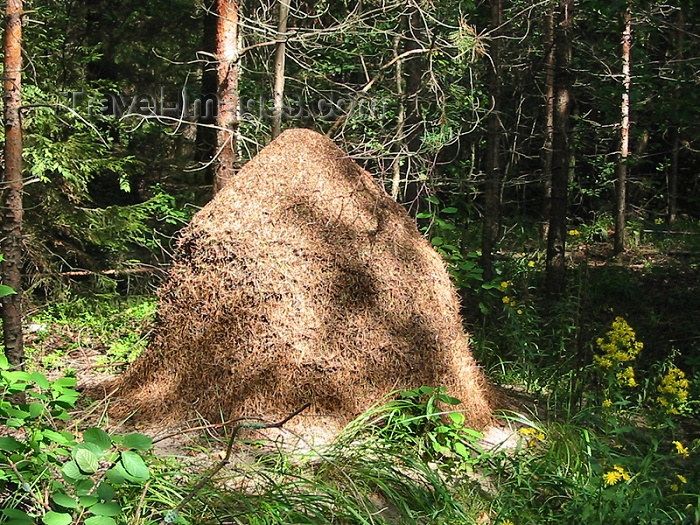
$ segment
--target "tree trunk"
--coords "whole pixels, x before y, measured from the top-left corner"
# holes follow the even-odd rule
[[[23,4],[22,0],[7,0],[6,5],[6,22],[4,38],[4,70],[5,168],[3,180],[3,237],[1,246],[4,259],[2,266],[2,282],[17,293],[3,298],[3,325],[5,352],[9,362],[16,368],[22,368],[24,360],[21,301],[22,297],[21,267],[22,263],[22,224],[23,216],[22,193],[23,189],[22,164],[21,89],[22,61],[22,24]]]
[[[397,108],[396,138],[394,142],[393,149],[395,153],[395,157],[392,164],[392,181],[391,194],[392,198],[398,201],[400,192],[401,174],[401,161],[405,154],[405,110],[403,70],[403,62],[399,57],[400,53],[399,48],[401,38],[397,35],[394,39],[394,58],[396,61],[395,72],[396,95],[398,110]]]
[[[218,68],[218,84],[219,106],[217,122],[217,146],[218,160],[214,175],[213,190],[214,195],[224,186],[233,175],[237,155],[236,142],[239,123],[238,117],[239,99],[238,87],[239,77],[239,0],[218,0],[218,7],[217,50]]]
[[[491,0],[491,21],[493,38],[490,44],[489,87],[492,100],[492,109],[488,117],[487,129],[486,176],[484,198],[483,227],[482,232],[482,266],[484,273],[484,279],[488,281],[493,278],[493,264],[492,260],[493,252],[499,233],[501,206],[501,189],[500,140],[501,136],[500,115],[500,44],[496,33],[502,21],[502,0]]]
[[[559,6],[554,34],[555,60],[555,107],[553,125],[552,177],[546,265],[546,285],[549,293],[555,295],[561,294],[565,288],[566,265],[565,254],[568,173],[570,165],[568,131],[571,106],[571,82],[569,69],[571,57],[571,46],[570,33],[573,17],[574,0],[559,0]]]
[[[614,254],[623,253],[625,245],[626,215],[627,206],[626,189],[629,166],[628,164],[630,148],[629,149],[630,113],[630,86],[631,82],[630,67],[631,33],[631,9],[628,4],[624,14],[624,29],[622,37],[622,50],[621,54],[623,83],[623,90],[621,106],[620,149],[618,158],[617,169],[616,201],[614,247]]]
[[[424,70],[424,61],[418,53],[404,60],[405,77],[405,91],[406,107],[405,128],[407,157],[409,169],[407,169],[405,197],[409,213],[414,216],[419,212],[422,192],[422,183],[418,176],[418,167],[417,157],[421,147],[423,132],[423,120],[420,108],[420,95]],[[422,21],[418,5],[412,5],[408,14],[404,15],[407,32],[404,38],[404,53],[422,49],[421,38],[423,34]],[[415,176],[410,172],[415,171]]]
[[[216,130],[213,126],[217,123],[217,64],[215,58],[217,51],[217,41],[218,19],[216,8],[216,1],[210,1],[204,19],[201,46],[203,64],[202,69],[200,104],[199,114],[197,115],[198,123],[195,140],[195,162],[204,166],[204,178],[207,183],[213,184],[213,168],[211,164],[216,153],[217,135]]]
[[[548,222],[550,214],[552,174],[553,141],[554,127],[555,93],[554,85],[555,73],[554,23],[556,7],[556,3],[551,1],[546,21],[545,36],[545,44],[546,48],[545,63],[546,74],[545,81],[545,140],[543,150],[543,196],[544,200],[542,210],[543,226],[542,239],[546,239],[548,235]]]
[[[272,139],[280,135],[282,122],[284,99],[285,71],[287,28],[289,13],[289,0],[278,0],[279,8],[276,51],[275,55],[274,74],[274,88],[273,95],[274,105],[272,119],[272,129],[271,133]]]
[[[676,49],[676,86],[673,95],[673,112],[676,122],[672,122],[671,133],[671,155],[668,175],[667,180],[668,189],[667,206],[667,218],[670,226],[676,223],[678,211],[677,201],[678,191],[679,161],[681,138],[681,131],[680,124],[677,120],[683,107],[681,89],[682,81],[680,70],[684,61],[684,43],[685,35],[683,11],[686,7],[682,4],[678,12],[677,27],[674,37],[674,42]]]

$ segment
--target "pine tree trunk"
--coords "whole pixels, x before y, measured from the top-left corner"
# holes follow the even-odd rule
[[[614,244],[614,253],[619,254],[623,252],[625,246],[627,198],[626,191],[629,166],[628,163],[630,150],[629,145],[630,117],[630,86],[631,82],[630,67],[631,33],[631,10],[628,4],[624,14],[625,27],[622,37],[622,51],[621,55],[623,83],[623,90],[621,108],[620,149],[617,166],[616,203]]]
[[[277,35],[277,39],[274,69],[274,82],[273,97],[274,105],[272,119],[272,129],[271,133],[272,139],[280,135],[282,122],[284,99],[285,72],[286,50],[286,37],[289,13],[289,0],[278,0],[279,9]]]
[[[553,125],[552,178],[546,264],[546,285],[549,293],[555,295],[561,294],[565,288],[566,265],[565,251],[567,209],[567,190],[570,161],[568,132],[571,107],[571,82],[569,69],[571,57],[571,47],[570,32],[573,19],[573,0],[560,0],[558,9],[554,34],[555,58],[555,107]]]
[[[18,293],[3,298],[3,325],[5,352],[9,362],[16,368],[22,368],[24,360],[21,301],[22,296],[21,268],[22,264],[22,224],[23,216],[22,193],[23,189],[22,166],[21,86],[22,64],[22,24],[23,4],[22,0],[8,0],[6,4],[6,22],[4,38],[4,69],[5,169],[3,179],[3,236],[1,248],[4,259],[2,266],[2,276],[3,284],[8,286]]]
[[[500,41],[495,37],[490,43],[489,86],[492,102],[492,109],[488,117],[487,130],[486,176],[484,196],[484,203],[482,237],[482,266],[484,273],[484,279],[488,281],[493,278],[493,264],[492,260],[494,248],[498,238],[500,226],[501,201],[500,197],[502,176],[499,153],[500,149],[501,128],[500,123],[500,94],[501,90],[500,77]],[[493,36],[497,37],[496,32],[502,21],[502,0],[491,0],[491,21]]]
[[[239,0],[219,0],[218,5],[217,49],[218,67],[218,84],[219,106],[217,122],[217,146],[218,160],[214,175],[213,191],[215,195],[233,176],[237,154],[236,141],[239,123],[238,118],[239,96],[238,90],[239,76]]]

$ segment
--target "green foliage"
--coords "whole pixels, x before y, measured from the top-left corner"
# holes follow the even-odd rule
[[[67,525],[84,521],[85,525],[117,525],[115,518],[123,516],[122,497],[129,497],[129,492],[149,480],[151,472],[140,453],[149,451],[153,442],[149,437],[139,434],[111,436],[99,428],[90,428],[82,432],[82,438],[68,429],[69,411],[74,408],[79,395],[73,388],[76,382],[74,378],[66,377],[51,381],[38,372],[29,373],[10,369],[6,359],[0,355],[0,420],[10,431],[0,439],[0,492],[5,503],[2,512],[8,523],[17,525],[41,522],[47,525]]]

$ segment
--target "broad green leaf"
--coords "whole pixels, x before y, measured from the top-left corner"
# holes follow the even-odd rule
[[[29,413],[32,418],[36,418],[40,415],[41,415],[44,410],[44,405],[41,403],[31,403],[28,407]]]
[[[149,471],[142,459],[137,453],[130,451],[122,451],[120,462],[128,474],[138,481],[146,481],[149,477]]]
[[[449,414],[450,419],[454,422],[453,423],[460,426],[464,424],[465,418],[464,414],[457,412],[453,412]]]
[[[64,464],[61,470],[62,474],[66,477],[73,480],[83,479],[87,476],[81,472],[77,464],[73,459]]]
[[[50,383],[48,379],[42,374],[38,372],[32,372],[30,375],[32,379],[38,387],[43,388],[41,389],[46,389],[50,388]]]
[[[454,443],[454,450],[460,455],[465,458],[469,458],[470,456],[469,452],[466,446],[462,443],[458,441]]]
[[[103,451],[97,444],[86,442],[84,442],[79,444],[74,447],[71,453],[75,460],[78,451],[82,450],[86,450],[90,452],[99,458],[103,456]]]
[[[16,294],[17,292],[10,287],[5,285],[0,285],[0,297],[4,297],[10,295]]]
[[[104,516],[94,516],[85,520],[84,525],[116,525],[116,521],[113,518]]]
[[[10,519],[19,520],[27,520],[27,522],[33,522],[32,518],[25,512],[17,509],[6,508],[8,509],[2,509],[2,514],[6,517]]]
[[[124,483],[128,479],[130,479],[130,477],[124,468],[120,461],[114,467],[107,471],[106,476],[108,480],[112,483],[116,485],[120,485]]]
[[[93,444],[99,447],[102,451],[109,449],[112,445],[111,440],[108,434],[103,430],[99,428],[91,428],[86,430],[83,434],[83,438],[84,442]]]
[[[70,514],[63,513],[59,513],[54,511],[48,511],[42,518],[43,523],[46,525],[67,525],[71,524],[73,520]]]
[[[114,498],[115,494],[115,490],[110,484],[106,482],[102,482],[99,486],[97,490],[98,495],[102,501],[110,501]]]
[[[148,451],[152,447],[153,441],[151,437],[141,434],[137,433],[133,433],[122,436],[121,445],[126,448],[130,448],[142,451]]]
[[[52,495],[52,500],[58,505],[65,508],[73,509],[78,507],[78,502],[73,498],[65,494],[61,493],[56,493]]]
[[[94,482],[90,479],[84,479],[74,484],[75,491],[78,496],[85,496],[89,494],[92,490],[94,486]]]
[[[89,512],[99,516],[116,516],[120,514],[122,510],[121,506],[119,504],[112,502],[106,503],[97,503],[90,507]]]
[[[15,439],[16,438],[8,436],[6,437],[0,437],[0,450],[11,451],[15,451],[19,450],[23,448],[23,444]]]
[[[87,508],[92,506],[98,503],[99,500],[98,497],[90,495],[79,496],[79,501],[81,505]]]
[[[444,239],[442,237],[436,236],[431,239],[431,242],[433,246],[440,246],[444,243]]]
[[[453,214],[458,212],[458,209],[454,207],[448,207],[446,208],[445,208],[440,212],[448,214]]]
[[[75,457],[75,461],[82,472],[89,474],[93,474],[98,470],[99,466],[99,461],[96,455],[91,451],[84,448],[76,450]]]

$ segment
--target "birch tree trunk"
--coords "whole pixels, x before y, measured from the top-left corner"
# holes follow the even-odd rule
[[[4,259],[2,266],[2,283],[12,288],[16,293],[3,298],[3,325],[5,352],[9,362],[16,368],[22,368],[24,360],[21,301],[22,297],[21,267],[22,263],[22,225],[23,215],[22,194],[23,190],[22,165],[21,87],[22,73],[22,24],[23,4],[22,0],[7,0],[5,16],[6,23],[4,37],[4,103],[5,137],[4,153],[5,167],[3,178],[2,197],[3,207],[2,242],[1,246]]]
[[[624,29],[622,37],[621,57],[622,65],[623,89],[621,107],[620,148],[617,166],[616,201],[614,245],[614,253],[619,254],[623,252],[625,247],[625,240],[627,200],[626,193],[629,166],[628,163],[630,150],[629,145],[630,117],[630,86],[631,82],[630,65],[631,35],[631,9],[628,4],[624,14]]]

